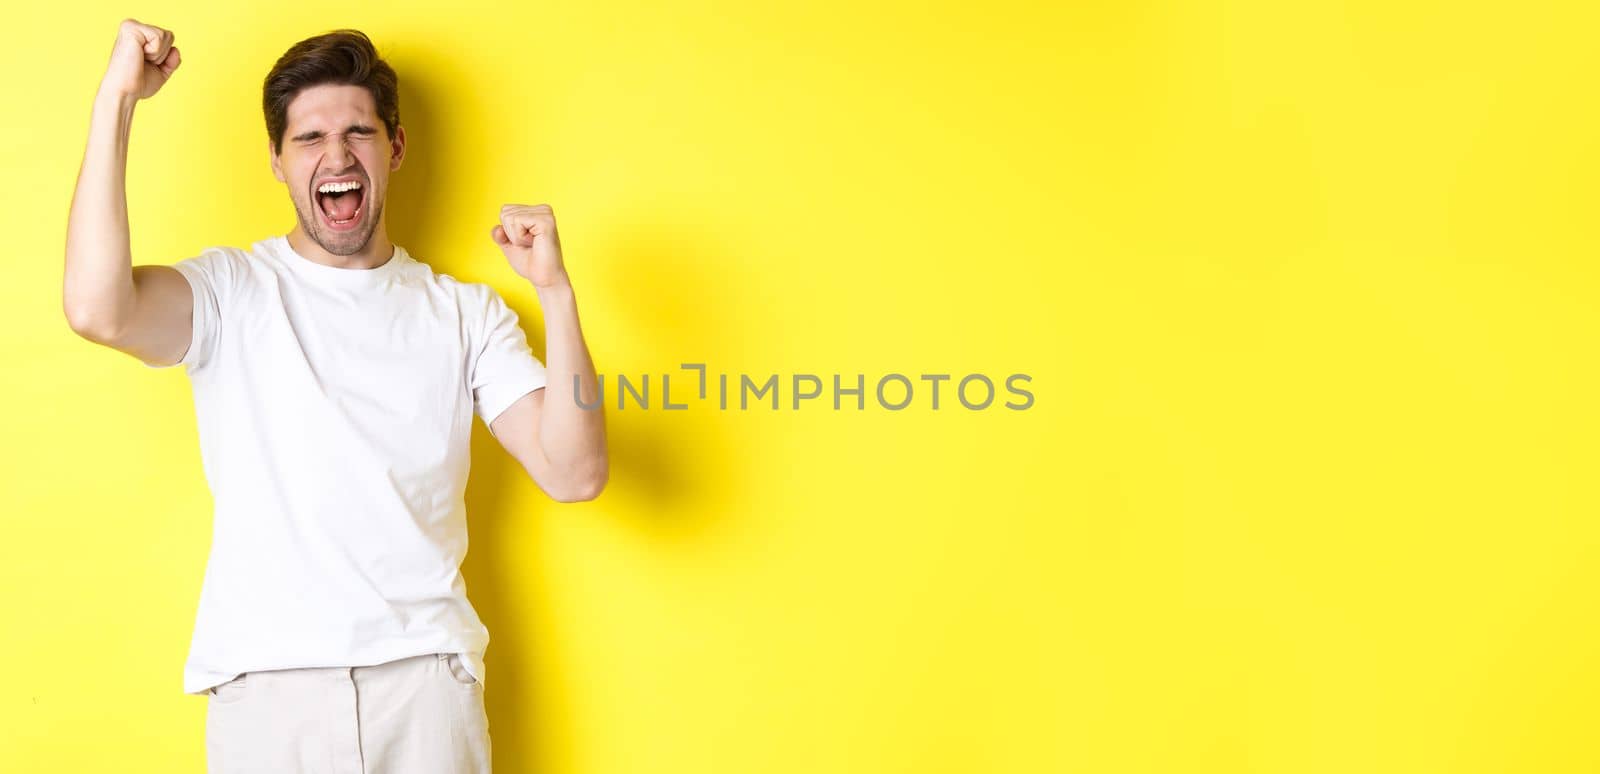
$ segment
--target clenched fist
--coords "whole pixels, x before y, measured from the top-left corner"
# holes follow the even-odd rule
[[[538,287],[554,287],[568,280],[564,266],[553,212],[549,204],[525,205],[508,204],[503,206],[500,215],[500,224],[493,227],[490,235],[506,256],[515,271]]]
[[[141,23],[133,19],[125,19],[120,25],[108,68],[101,85],[102,93],[115,96],[131,96],[141,100],[151,97],[163,86],[180,64],[180,52],[173,44],[174,36],[171,31]]]

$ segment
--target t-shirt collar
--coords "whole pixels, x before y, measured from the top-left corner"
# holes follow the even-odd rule
[[[309,259],[295,251],[285,235],[279,235],[267,240],[280,257],[295,271],[313,281],[337,284],[342,286],[367,287],[377,285],[398,272],[409,257],[404,248],[396,244],[391,258],[381,265],[370,269],[351,269],[329,266]]]

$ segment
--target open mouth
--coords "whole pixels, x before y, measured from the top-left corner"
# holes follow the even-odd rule
[[[364,211],[366,188],[358,181],[345,181],[333,183],[325,183],[317,188],[314,194],[317,201],[317,206],[326,222],[333,230],[340,231],[353,229],[357,224]]]

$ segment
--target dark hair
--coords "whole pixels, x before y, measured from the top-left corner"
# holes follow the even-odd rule
[[[275,153],[281,153],[282,138],[286,130],[288,106],[301,90],[322,84],[361,85],[372,94],[378,115],[392,140],[399,124],[398,78],[394,70],[379,57],[370,39],[358,30],[340,29],[297,42],[282,55],[265,78],[263,88],[263,108],[268,132]]]

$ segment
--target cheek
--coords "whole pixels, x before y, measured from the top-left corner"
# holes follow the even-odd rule
[[[368,170],[369,174],[376,170],[387,168],[389,157],[388,148],[376,145],[369,145],[358,150],[357,154],[363,166]]]
[[[305,168],[291,168],[286,170],[289,182],[299,196],[310,196],[309,188],[314,177],[315,168],[307,167]]]

